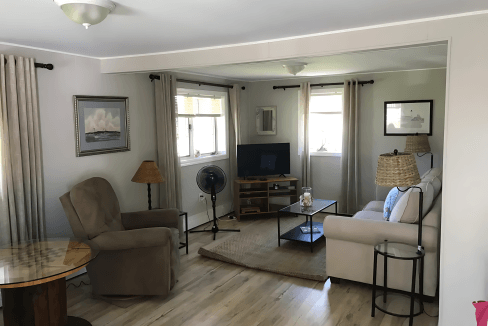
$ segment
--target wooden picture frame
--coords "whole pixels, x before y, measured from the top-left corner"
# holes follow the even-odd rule
[[[409,101],[384,101],[384,136],[405,136],[415,134],[432,136],[433,114],[433,100],[413,100]]]
[[[103,96],[96,96],[76,95],[73,97],[74,103],[75,127],[76,153],[76,157],[120,152],[129,151],[130,147],[129,105],[127,97]]]

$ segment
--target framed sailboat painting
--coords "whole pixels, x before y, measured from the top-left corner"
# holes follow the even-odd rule
[[[76,157],[119,152],[129,151],[130,147],[129,110],[128,97],[119,97],[93,96],[75,95],[74,98],[76,149]]]

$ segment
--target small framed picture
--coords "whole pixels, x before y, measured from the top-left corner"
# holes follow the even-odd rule
[[[422,134],[432,136],[433,107],[433,100],[416,100],[412,101],[392,101],[384,102],[384,136],[403,136],[415,134]]]
[[[129,121],[129,112],[128,97],[89,96],[75,95],[74,97],[76,152],[76,157],[128,151],[130,150]]]

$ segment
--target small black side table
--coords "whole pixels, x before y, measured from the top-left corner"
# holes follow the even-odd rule
[[[180,241],[180,245],[179,249],[186,247],[186,254],[188,254],[188,248],[189,244],[188,237],[188,213],[180,210],[179,215],[180,216],[184,215],[185,217],[185,231],[186,241],[185,243],[181,242]]]
[[[375,308],[387,314],[399,317],[404,317],[409,318],[409,326],[413,326],[413,318],[423,313],[424,309],[423,302],[423,285],[424,259],[425,253],[423,249],[420,253],[417,253],[417,248],[410,245],[399,243],[391,243],[387,241],[379,244],[374,247],[374,265],[373,278],[372,301],[372,309],[371,316],[375,317]],[[386,310],[388,288],[387,287],[387,258],[403,260],[410,260],[413,262],[410,300],[410,313],[407,315]],[[383,295],[376,296],[377,261],[379,254],[384,256],[384,290]],[[418,299],[416,298],[415,289],[417,265],[417,260],[420,260],[419,283],[419,289],[420,295]],[[388,297],[399,296],[399,294],[391,293]]]

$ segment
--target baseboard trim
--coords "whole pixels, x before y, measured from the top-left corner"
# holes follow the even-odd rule
[[[339,284],[343,281],[359,284],[368,286],[368,287],[372,288],[372,284],[355,281],[333,277],[329,276],[328,279],[330,279],[332,284]],[[423,301],[428,303],[432,303],[438,298],[437,293],[435,297],[431,296],[423,295]],[[409,296],[410,292],[405,291],[396,289],[388,288],[389,293],[390,292],[397,293]],[[381,291],[382,292],[384,288],[380,285],[377,285],[377,291]]]

